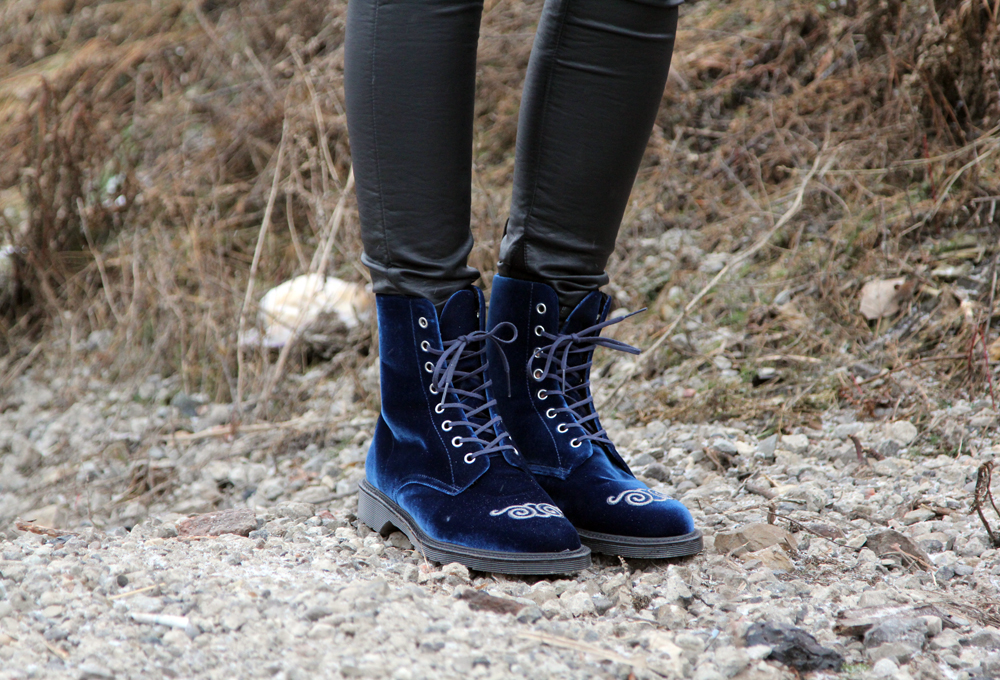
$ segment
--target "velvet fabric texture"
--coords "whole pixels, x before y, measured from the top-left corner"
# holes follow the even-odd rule
[[[605,322],[610,309],[610,298],[595,290],[571,311],[560,329],[559,324],[559,302],[555,291],[547,285],[497,275],[493,279],[487,328],[509,321],[519,330],[516,340],[500,349],[491,345],[487,350],[498,410],[531,473],[578,530],[626,537],[661,538],[684,536],[696,531],[689,511],[680,503],[638,481],[603,430],[590,398],[589,367],[595,345],[628,347],[599,336],[600,330],[591,328]],[[509,378],[498,366],[500,350],[505,352],[510,367]],[[563,360],[569,371],[561,371]],[[551,353],[555,360],[546,362]]]
[[[534,480],[497,419],[489,432],[476,434],[471,425],[452,425],[451,421],[466,421],[462,410],[454,405],[460,400],[477,408],[492,399],[487,370],[475,372],[486,364],[486,353],[470,356],[482,343],[495,344],[481,335],[485,324],[485,303],[480,290],[471,287],[454,294],[441,312],[440,321],[432,303],[422,298],[387,295],[377,295],[382,408],[366,463],[366,478],[433,539],[465,548],[513,553],[557,553],[582,549],[577,532]],[[468,342],[470,350],[457,359],[456,381],[442,390],[435,368],[447,342],[478,332],[478,339]],[[497,414],[491,409],[491,414],[472,419],[481,425]]]

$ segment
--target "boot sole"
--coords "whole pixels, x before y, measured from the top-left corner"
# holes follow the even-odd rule
[[[390,532],[393,527],[401,531],[428,560],[444,564],[456,562],[478,571],[519,575],[536,575],[559,574],[581,571],[591,566],[590,549],[583,545],[579,550],[555,553],[512,553],[474,549],[436,540],[425,534],[406,512],[385,495],[366,481],[359,483],[358,517],[363,523],[384,536]]]
[[[655,538],[635,537],[606,534],[578,529],[582,543],[590,548],[592,552],[629,558],[650,559],[674,558],[695,555],[703,550],[703,541],[701,532],[696,529],[689,534],[665,538]]]

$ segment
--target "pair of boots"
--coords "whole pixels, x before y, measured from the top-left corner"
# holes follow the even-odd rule
[[[579,571],[589,566],[591,551],[637,558],[661,558],[696,554],[703,542],[686,507],[636,480],[601,425],[588,385],[593,352],[597,345],[637,353],[637,349],[600,335],[601,329],[621,319],[607,320],[611,300],[597,290],[582,301],[560,327],[558,298],[548,285],[495,276],[487,321],[483,293],[475,287],[453,294],[439,315],[428,299],[383,295],[377,298],[382,406],[359,492],[359,519],[378,532],[400,529],[431,561],[461,563],[476,570],[516,574],[547,574]]]

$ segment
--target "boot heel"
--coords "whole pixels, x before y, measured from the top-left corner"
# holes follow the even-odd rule
[[[358,519],[370,528],[383,536],[390,534],[396,526],[398,522],[391,511],[361,485],[359,489],[358,510]]]

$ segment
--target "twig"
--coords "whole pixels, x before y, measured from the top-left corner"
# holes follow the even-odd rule
[[[1000,250],[994,258],[992,266],[992,276],[991,291],[987,309],[985,327],[982,333],[982,341],[984,356],[984,365],[990,393],[993,410],[997,412],[997,404],[993,384],[992,373],[990,370],[990,362],[988,346],[997,287],[997,280],[998,274],[997,269],[1000,262]]]
[[[592,655],[600,659],[629,665],[637,668],[648,669],[643,659],[627,657],[608,650],[576,641],[568,638],[532,631],[520,631],[517,636],[535,640],[556,647],[574,650]]]
[[[986,461],[980,467],[977,474],[977,480],[971,512],[976,512],[985,528],[991,541],[991,545],[995,547],[1000,547],[1000,540],[994,532],[984,514],[982,509],[984,502],[988,498],[995,512],[1000,516],[1000,511],[998,511],[993,501],[990,489],[993,465],[993,461]]]
[[[245,332],[247,314],[252,302],[255,280],[267,232],[269,227],[280,180],[289,123],[289,118],[287,114],[284,119],[282,134],[278,149],[272,184],[262,223],[260,228],[250,271],[245,295],[239,316],[237,341],[243,337]],[[243,390],[245,374],[243,367],[243,350],[237,347],[237,376],[236,413],[242,413],[243,407]]]
[[[81,230],[83,231],[91,253],[95,260],[102,283],[103,292],[109,307],[112,313],[119,324],[123,324],[124,320],[117,308],[111,296],[111,289],[103,259],[95,244],[89,229],[86,216],[85,206],[81,198],[77,197],[76,202],[78,212],[80,219]]]
[[[29,367],[41,352],[43,347],[42,343],[37,343],[27,355],[11,368],[9,372],[0,381],[0,394]]]
[[[109,597],[108,600],[116,600],[125,598],[161,587],[163,587],[167,584],[164,583],[159,583],[122,593]]]
[[[53,538],[58,538],[70,535],[76,535],[75,532],[59,530],[23,521],[19,519],[15,521],[15,527],[17,530],[24,531]]]
[[[879,379],[884,378],[893,373],[910,368],[914,367],[922,363],[940,361],[967,359],[967,354],[960,354],[940,355],[936,356],[919,358],[906,363],[894,368],[888,369],[878,374],[855,383],[857,386],[864,385]]]
[[[720,281],[734,269],[750,258],[769,243],[772,237],[794,217],[802,207],[805,192],[809,184],[819,169],[822,151],[816,157],[813,164],[803,180],[795,196],[793,203],[772,228],[768,231],[748,249],[729,261],[699,292],[684,308],[658,338],[645,352],[646,357],[653,356],[658,348],[668,339],[673,331],[681,322],[716,285]],[[637,374],[644,359],[640,358],[632,366],[618,384],[604,400],[600,408],[614,408],[621,398],[615,398],[623,386]],[[832,163],[832,159],[827,163],[827,169]]]

